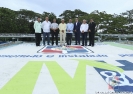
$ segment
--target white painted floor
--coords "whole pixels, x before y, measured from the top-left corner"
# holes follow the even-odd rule
[[[85,59],[90,60],[103,61],[109,64],[116,66],[125,66],[116,61],[117,60],[125,60],[129,61],[133,63],[133,56],[132,57],[126,56],[122,57],[118,55],[130,54],[128,55],[133,54],[133,52],[133,50],[130,50],[113,46],[109,45],[106,45],[102,43],[97,43],[95,47],[86,47],[89,49],[93,51],[94,51],[94,53],[90,53],[88,54],[90,57],[71,57],[59,58],[59,55],[61,54],[48,54],[38,53],[36,52],[43,48],[43,46],[37,47],[36,47],[34,43],[24,43],[16,45],[7,47],[0,49],[0,92],[4,86],[20,71],[23,66],[27,64],[27,62],[32,61],[55,61],[60,65],[63,70],[65,70],[68,75],[73,79],[76,72],[77,67],[79,63],[78,61],[72,59]],[[107,83],[95,69],[94,67],[90,66],[86,66],[86,94],[96,94],[96,92],[110,92],[115,90],[112,90],[108,89],[108,85]],[[58,90],[48,69],[45,64],[44,64],[40,72],[40,74],[32,92],[32,94],[59,94],[59,90]],[[124,74],[133,79],[133,70],[129,71],[124,71]],[[109,57],[97,57],[99,55],[106,55]],[[38,57],[31,57],[35,55],[38,55]],[[26,55],[30,57],[22,57]],[[91,56],[92,55],[96,56],[95,57],[91,57]],[[75,53],[70,54],[73,55],[75,55]],[[82,54],[77,54],[76,52],[76,55],[80,55]],[[51,56],[52,57],[47,57],[47,56]]]

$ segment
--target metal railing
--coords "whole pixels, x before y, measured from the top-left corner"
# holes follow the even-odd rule
[[[105,40],[109,38],[116,39],[118,39],[119,42],[121,42],[123,38],[125,40],[128,38],[133,38],[133,34],[99,34],[99,36],[95,36],[95,40],[96,38],[98,42]],[[17,33],[0,33],[0,38],[6,38],[4,39],[8,38],[17,39],[18,42],[20,40],[18,39],[25,38],[31,38],[35,39],[35,34],[31,34]],[[74,33],[72,37],[75,38]],[[42,37],[43,39],[43,34],[41,35]],[[58,33],[58,38],[60,36]],[[89,36],[88,37],[89,39]]]
[[[106,40],[108,38],[118,38],[119,42],[123,41],[122,40],[122,39],[133,38],[133,34],[99,34],[99,35],[101,39],[102,40]],[[104,37],[104,38],[103,39],[103,37]]]
[[[17,33],[0,33],[0,38],[8,38],[17,39],[18,42],[20,40],[18,39],[25,38],[35,38],[35,34],[31,34]],[[95,38],[96,38],[99,43],[101,38],[99,36],[95,36]],[[75,38],[74,33],[72,37],[74,38],[74,36]],[[43,39],[43,34],[41,36]],[[60,36],[58,33],[58,38]],[[50,37],[51,37],[51,36],[50,35]],[[89,39],[89,36],[88,37]]]

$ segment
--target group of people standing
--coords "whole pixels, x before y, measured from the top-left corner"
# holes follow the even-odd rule
[[[41,36],[41,29],[43,29],[43,44],[45,47],[46,43],[45,45],[46,38],[47,36],[47,45],[50,45],[50,32],[52,36],[52,45],[54,45],[54,38],[56,42],[56,45],[58,45],[58,34],[60,34],[60,46],[65,46],[65,43],[67,43],[67,45],[71,45],[72,41],[72,35],[74,32],[75,36],[75,45],[80,45],[80,36],[82,36],[82,46],[90,46],[94,47],[94,43],[95,29],[96,24],[95,23],[92,18],[91,20],[90,18],[90,22],[87,24],[86,20],[83,20],[83,23],[80,23],[78,20],[78,18],[75,19],[75,23],[73,25],[72,20],[73,19],[69,19],[69,22],[66,24],[64,19],[62,19],[60,24],[59,25],[56,23],[56,19],[53,19],[53,23],[50,22],[48,17],[47,17],[44,19],[46,20],[41,23],[40,18],[37,18],[37,22],[36,20],[34,24],[35,34],[36,42],[36,46],[40,46]],[[89,32],[89,45],[87,45],[87,38]]]

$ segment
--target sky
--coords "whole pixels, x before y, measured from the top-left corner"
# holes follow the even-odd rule
[[[0,0],[0,7],[4,7],[9,8],[13,10],[26,9],[31,10],[35,12],[40,13],[42,14],[44,11],[48,12],[52,12],[57,16],[58,16],[66,10],[72,10],[72,11],[76,9],[79,9],[85,12],[90,13],[94,11],[94,10],[105,11],[109,14],[115,14],[113,13],[119,14],[123,12],[126,12],[128,10],[132,10],[133,8],[133,0]]]

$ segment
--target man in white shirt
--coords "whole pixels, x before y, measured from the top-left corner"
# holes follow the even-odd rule
[[[56,40],[56,45],[58,45],[58,35],[59,31],[58,33],[58,27],[59,27],[57,23],[56,24],[56,19],[53,19],[53,24],[52,22],[51,27],[52,33],[51,31],[52,35],[52,45],[54,45],[54,36]]]
[[[74,25],[75,24],[73,24],[71,19],[69,19],[69,23],[67,25],[67,29],[66,33],[67,39],[67,45],[71,45],[72,36]]]
[[[41,25],[40,18],[37,18],[37,22],[36,20],[34,24],[35,33],[36,45],[36,46],[40,46],[41,36]]]
[[[86,22],[86,20],[83,20],[83,22],[81,26],[80,25],[80,29],[82,36],[82,46],[87,46],[87,35],[89,26],[88,25]]]
[[[43,44],[45,47],[45,41],[47,35],[47,43],[49,46],[50,40],[50,34],[51,22],[50,23],[48,16],[47,18],[46,16],[45,21],[44,20],[42,24],[43,34]]]

